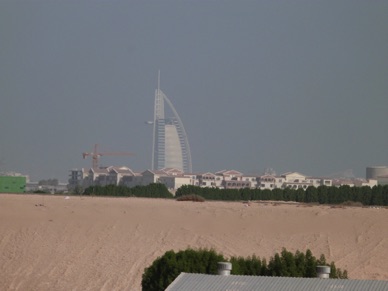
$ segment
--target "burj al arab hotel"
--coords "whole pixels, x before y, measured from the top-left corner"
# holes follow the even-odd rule
[[[192,173],[192,165],[191,154],[187,135],[180,117],[169,99],[160,89],[160,70],[158,76],[158,87],[155,93],[154,115],[153,128],[153,140],[152,163],[152,169],[157,170],[165,168],[175,168],[187,173]]]

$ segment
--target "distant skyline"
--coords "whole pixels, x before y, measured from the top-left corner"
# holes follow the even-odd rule
[[[388,136],[385,130],[388,124],[388,2],[351,0],[337,1],[151,1],[97,0],[93,1],[3,0],[0,5],[0,171],[14,171],[29,175],[33,181],[54,178],[66,183],[70,168],[91,167],[91,159],[83,160],[82,153],[91,151],[97,142],[101,151],[134,152],[132,157],[101,157],[100,165],[128,166],[135,171],[150,169],[152,162],[152,127],[143,122],[153,119],[154,92],[157,84],[157,73],[160,68],[162,89],[179,113],[190,142],[193,172],[234,169],[247,174],[261,173],[267,168],[273,168],[278,174],[294,171],[313,176],[324,176],[351,169],[356,177],[365,177],[365,167],[376,165],[388,165]]]

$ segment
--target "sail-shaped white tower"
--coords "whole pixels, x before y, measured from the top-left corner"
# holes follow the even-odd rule
[[[153,132],[152,170],[156,170],[164,168],[174,168],[191,173],[192,169],[191,153],[186,132],[179,116],[173,105],[166,95],[160,90],[160,70],[158,76],[158,87],[155,93]],[[167,108],[171,111],[171,117],[165,117],[165,103],[167,104]]]

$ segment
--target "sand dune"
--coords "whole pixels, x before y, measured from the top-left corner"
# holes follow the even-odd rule
[[[192,203],[158,199],[75,197],[28,195],[16,195],[0,194],[0,290],[141,290],[141,277],[144,269],[167,250],[181,250],[191,246],[213,248],[227,256],[248,256],[254,254],[258,256],[268,258],[285,247],[291,251],[311,249],[315,257],[323,253],[329,261],[335,261],[337,267],[348,270],[350,279],[375,279],[388,280],[388,229],[386,225],[388,218],[388,209],[378,208],[332,208],[328,206],[307,206],[292,204],[253,203],[249,207],[242,203],[218,202]]]

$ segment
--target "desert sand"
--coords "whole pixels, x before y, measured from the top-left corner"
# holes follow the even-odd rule
[[[296,204],[252,203],[248,206],[240,202],[179,202],[172,200],[132,198],[108,198],[64,196],[0,194],[0,290],[141,290],[141,278],[143,270],[166,251],[200,247],[213,248],[227,257],[256,255],[267,259],[285,247],[291,251],[311,249],[314,256],[325,255],[328,261],[334,261],[337,267],[348,270],[349,277],[353,279],[371,279],[388,280],[388,208],[335,208],[328,206],[309,206]]]

